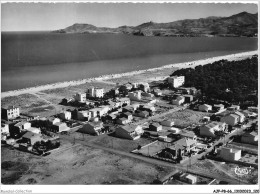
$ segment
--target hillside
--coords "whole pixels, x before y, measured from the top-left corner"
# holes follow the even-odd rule
[[[120,33],[136,35],[145,36],[181,36],[179,37],[188,36],[246,36],[251,37],[256,35],[258,30],[258,14],[252,14],[245,12],[241,12],[241,13],[227,17],[211,17],[196,19],[190,19],[182,20],[166,23],[161,23],[149,22],[136,26],[121,26],[117,28],[96,27],[96,26],[88,24],[75,24],[64,29],[57,30],[52,32],[59,33]]]

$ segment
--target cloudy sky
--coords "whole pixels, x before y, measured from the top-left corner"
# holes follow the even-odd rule
[[[229,16],[244,11],[251,13],[257,13],[257,4],[237,4],[233,3],[229,4],[221,3],[217,4],[201,3],[125,3],[4,3],[1,7],[1,13],[2,31],[40,31],[61,29],[76,23],[85,23],[92,24],[99,27],[117,27],[123,25],[135,26],[148,21],[159,22],[170,22],[182,19],[194,19],[212,16]]]

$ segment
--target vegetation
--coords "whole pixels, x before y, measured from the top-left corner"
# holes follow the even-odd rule
[[[239,61],[232,61],[222,60],[209,64],[202,66],[198,66],[194,69],[190,68],[177,70],[171,75],[173,76],[178,75],[176,76],[185,75],[185,87],[195,87],[201,89],[201,93],[200,100],[209,103],[214,103],[218,102],[221,103],[226,102],[234,104],[240,104],[241,108],[244,108],[248,106],[256,106],[258,100],[257,96],[258,82],[258,56],[254,55],[251,59],[247,59]]]

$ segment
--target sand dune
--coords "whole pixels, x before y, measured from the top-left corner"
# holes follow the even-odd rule
[[[209,58],[201,60],[187,62],[181,63],[171,64],[156,68],[154,68],[143,70],[128,72],[124,73],[116,74],[105,75],[93,78],[90,78],[72,81],[61,82],[50,84],[39,86],[22,89],[18,90],[3,92],[1,94],[1,98],[7,97],[10,96],[15,96],[27,93],[33,93],[49,89],[64,88],[70,86],[74,86],[83,84],[89,82],[105,80],[111,79],[140,74],[147,72],[151,72],[169,68],[177,67],[180,68],[193,68],[199,65],[203,65],[217,61],[223,59],[232,61],[233,60],[241,60],[245,58],[249,57],[253,55],[258,54],[258,51],[249,51],[251,52],[246,52],[228,55]]]

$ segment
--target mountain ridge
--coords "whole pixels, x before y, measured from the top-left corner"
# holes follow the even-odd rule
[[[245,12],[240,12],[242,13],[235,14],[228,17],[222,17],[210,16],[205,18],[193,19],[187,19],[164,23],[157,23],[152,21],[148,22],[135,26],[130,26],[124,25],[116,28],[102,27],[97,27],[93,25],[89,24],[80,23],[76,23],[66,28],[58,30],[52,31],[54,33],[111,33],[126,34],[144,36],[178,36],[182,37],[189,36],[187,37],[206,36],[243,36],[252,37],[257,35],[258,29],[258,13],[253,14]]]

